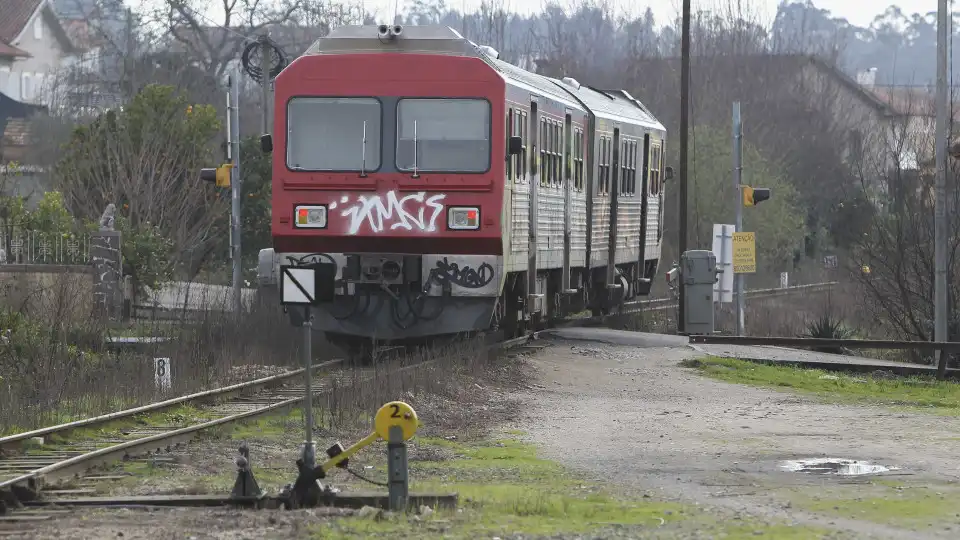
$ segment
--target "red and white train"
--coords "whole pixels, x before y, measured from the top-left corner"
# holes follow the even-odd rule
[[[662,165],[666,130],[648,109],[626,91],[594,89],[569,78],[558,80],[531,73],[501,60],[493,49],[475,45],[447,26],[342,26],[318,41],[282,71],[275,80],[275,126],[267,147],[274,151],[272,217],[273,249],[260,252],[260,283],[276,284],[280,265],[324,264],[326,302],[314,309],[314,325],[334,341],[369,340],[391,342],[498,329],[511,338],[547,319],[588,310],[606,312],[625,300],[648,294],[661,252],[664,183],[673,173]]]

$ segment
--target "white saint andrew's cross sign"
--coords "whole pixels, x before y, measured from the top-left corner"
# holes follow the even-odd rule
[[[317,303],[317,272],[315,268],[307,267],[280,266],[281,280],[281,303],[284,305],[313,305]]]

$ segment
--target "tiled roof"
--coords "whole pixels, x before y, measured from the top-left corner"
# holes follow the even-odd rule
[[[12,42],[22,31],[29,21],[31,17],[43,0],[0,0],[0,41]]]

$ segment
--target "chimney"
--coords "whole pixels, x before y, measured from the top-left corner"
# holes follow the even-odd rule
[[[857,83],[862,86],[867,87],[872,87],[875,85],[877,70],[876,66],[857,73]]]

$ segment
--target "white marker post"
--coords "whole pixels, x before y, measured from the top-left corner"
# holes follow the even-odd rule
[[[172,372],[171,359],[166,357],[154,358],[154,367],[155,383],[158,390],[162,392],[169,390],[172,385]]]
[[[280,283],[281,303],[286,306],[300,306],[303,310],[304,355],[305,379],[305,397],[304,404],[305,426],[305,439],[302,457],[305,466],[312,469],[316,463],[315,450],[312,438],[313,419],[312,406],[312,326],[310,306],[316,304],[317,280],[318,274],[315,268],[302,267],[280,266]]]

